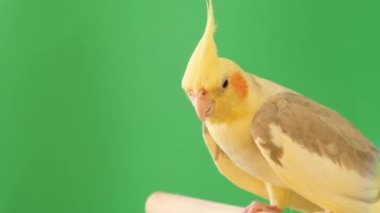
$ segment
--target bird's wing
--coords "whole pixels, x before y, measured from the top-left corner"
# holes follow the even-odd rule
[[[238,168],[228,156],[223,153],[209,133],[207,129],[206,125],[203,125],[203,137],[207,147],[219,171],[229,180],[233,183],[240,188],[245,190],[249,192],[260,196],[264,198],[268,199],[268,193],[264,182],[252,176]],[[289,206],[296,209],[302,210],[305,212],[312,212],[321,210],[321,208],[314,204],[297,194],[291,191],[289,202]]]
[[[260,150],[277,174],[291,189],[320,206],[335,212],[361,212],[373,203],[378,202],[380,197],[379,191],[380,181],[375,172],[379,157],[376,147],[372,144],[351,124],[337,113],[303,96],[290,92],[283,92],[268,100],[257,113],[252,122],[252,136]]]

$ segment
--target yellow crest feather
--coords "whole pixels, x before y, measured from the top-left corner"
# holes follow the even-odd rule
[[[206,28],[202,37],[194,51],[188,63],[182,82],[182,87],[185,89],[201,89],[201,87],[206,87],[221,83],[220,82],[219,70],[218,63],[218,58],[216,45],[214,40],[215,24],[213,10],[212,2],[213,1],[209,0],[207,5],[208,11]]]

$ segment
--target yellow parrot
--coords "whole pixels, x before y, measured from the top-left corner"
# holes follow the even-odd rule
[[[230,60],[218,57],[214,36],[215,26],[212,2],[209,0],[206,29],[191,57],[182,80],[182,87],[186,93],[203,125],[203,137],[219,171],[238,187],[270,200],[270,204],[254,202],[245,209],[245,213],[253,213],[263,211],[277,213],[288,207],[304,212],[363,213],[367,212],[380,213],[380,176],[376,173],[379,168],[379,153],[375,146],[348,121],[336,112],[296,92],[270,81],[243,71],[237,64]]]

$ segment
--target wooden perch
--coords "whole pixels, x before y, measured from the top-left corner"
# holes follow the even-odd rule
[[[209,201],[178,195],[168,193],[160,192],[155,192],[149,196],[146,202],[145,208],[147,213],[242,213],[244,209],[240,207],[225,204]]]

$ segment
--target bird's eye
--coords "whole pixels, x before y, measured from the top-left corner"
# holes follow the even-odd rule
[[[228,79],[225,79],[223,82],[223,86],[222,84],[223,88],[227,88],[228,84],[229,84]]]

